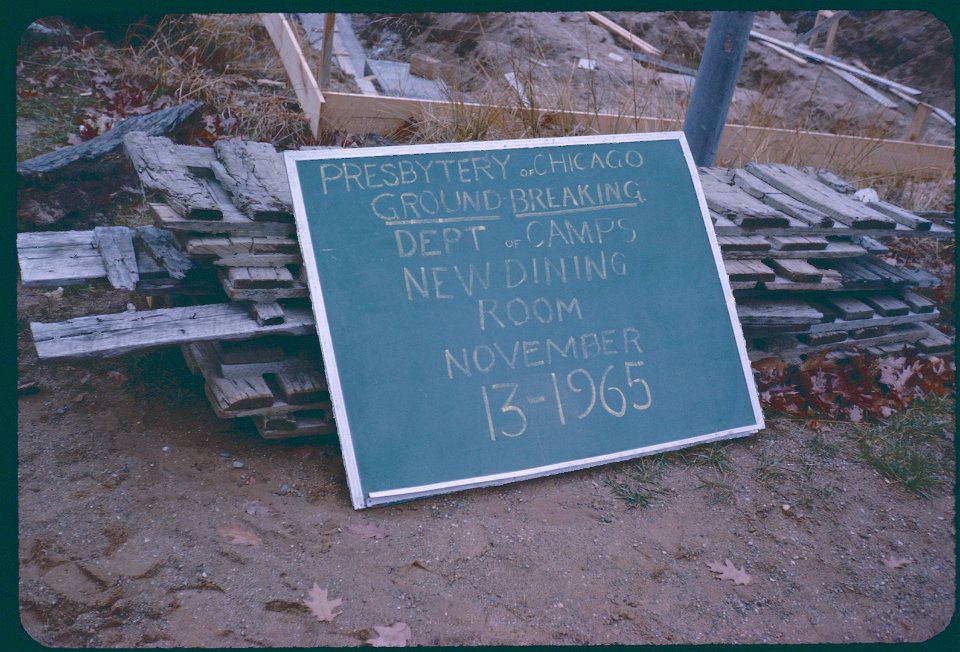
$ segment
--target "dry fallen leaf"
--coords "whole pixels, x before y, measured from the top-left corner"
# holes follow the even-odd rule
[[[723,564],[716,562],[707,562],[706,564],[711,571],[717,574],[716,578],[722,580],[728,579],[733,581],[734,585],[747,585],[752,582],[752,578],[743,568],[739,569],[726,558]]]
[[[355,525],[351,525],[347,528],[350,533],[357,535],[363,538],[371,538],[378,539],[385,538],[388,534],[386,530],[382,525],[375,523],[364,523],[366,524]]]
[[[320,622],[331,621],[343,611],[336,611],[342,603],[342,599],[336,599],[332,600],[328,599],[328,593],[326,589],[320,588],[318,584],[314,583],[313,587],[309,592],[309,599],[304,601],[306,605]]]
[[[255,533],[235,526],[217,528],[218,535],[228,539],[229,544],[244,545],[259,545],[262,541]]]
[[[913,563],[913,560],[908,558],[902,558],[891,555],[890,557],[886,557],[882,559],[885,566],[891,569],[896,569],[901,568],[909,564]]]
[[[368,638],[366,644],[376,647],[402,647],[406,646],[412,634],[409,625],[400,621],[389,626],[373,626],[379,636]]]

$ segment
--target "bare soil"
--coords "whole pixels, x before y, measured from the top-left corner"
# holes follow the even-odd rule
[[[634,462],[360,511],[351,509],[337,440],[317,437],[285,442],[262,441],[250,422],[217,419],[174,349],[83,364],[39,364],[27,323],[124,310],[137,296],[100,287],[66,288],[62,296],[17,286],[18,379],[37,388],[18,397],[19,602],[22,627],[39,644],[61,647],[277,647],[361,645],[381,626],[403,621],[411,627],[410,645],[896,642],[929,640],[950,625],[956,605],[954,470],[945,470],[928,498],[919,498],[860,459],[856,425],[820,422],[818,431],[799,421],[768,415],[768,428],[752,437],[694,449],[673,463]],[[610,74],[637,75],[606,56],[612,41],[575,15],[550,15],[528,30],[529,15],[514,15],[513,22],[483,26],[487,38],[460,46],[466,59],[517,45],[524,34],[537,34],[545,63],[561,62],[588,94],[592,78],[569,64],[582,32],[591,33],[590,52]],[[703,14],[673,14],[648,24],[642,35],[667,50],[667,59],[695,66],[695,53],[680,58],[708,27]],[[800,80],[803,74],[752,44],[745,66],[747,76]],[[822,107],[807,125],[822,126],[837,111],[825,102],[870,102],[842,86],[828,87],[824,76],[814,103]],[[451,61],[450,38],[392,28],[402,43]],[[342,601],[340,615],[321,623],[303,602],[315,584]],[[717,578],[707,564],[728,560],[753,578],[745,586]],[[471,30],[475,16],[429,16],[429,26]],[[926,79],[904,59],[886,69],[902,73],[904,82]],[[463,75],[466,92],[479,93],[484,79]],[[952,77],[935,83],[952,105]],[[224,528],[235,528],[250,545],[232,543]],[[896,129],[910,123],[905,110],[893,117]],[[952,458],[953,422],[943,430]],[[799,117],[773,112],[785,125]],[[869,123],[876,111],[871,107],[858,120]],[[769,70],[752,60],[764,53]],[[888,30],[908,40],[909,30]]]
[[[926,640],[944,630],[954,614],[955,541],[952,475],[928,498],[919,498],[859,460],[850,424],[830,424],[823,433],[809,429],[801,422],[775,418],[757,436],[693,450],[685,462],[666,466],[646,484],[636,485],[630,463],[361,511],[351,509],[338,444],[330,438],[275,443],[261,440],[248,422],[217,420],[195,384],[163,385],[145,393],[129,361],[118,359],[83,365],[38,365],[26,331],[19,334],[21,381],[36,381],[41,391],[19,398],[20,599],[22,624],[31,637],[49,647],[129,647],[354,646],[366,641],[374,626],[407,622],[415,645],[890,642]],[[122,310],[124,298],[105,291],[71,295],[54,309],[65,318],[77,304],[103,311]],[[303,603],[314,583],[342,602],[342,615],[320,623]],[[22,318],[51,319],[49,299],[36,290],[21,290],[18,313]],[[716,578],[706,564],[727,559],[753,577],[747,586]],[[646,492],[653,504],[634,508],[613,490],[617,483]],[[259,545],[235,544],[217,531],[231,526],[258,537]],[[188,372],[165,356],[163,373],[186,379]],[[897,559],[910,560],[899,569],[886,566]]]

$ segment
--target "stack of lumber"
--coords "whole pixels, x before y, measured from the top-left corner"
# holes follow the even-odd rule
[[[336,431],[292,214],[292,202],[281,155],[269,144],[226,139],[209,148],[176,145],[167,139],[131,132],[123,145],[141,180],[155,221],[152,227],[105,227],[83,232],[20,233],[17,242],[23,286],[48,287],[101,280],[154,298],[151,310],[83,317],[59,323],[31,325],[40,360],[118,355],[142,348],[180,345],[190,369],[204,377],[207,396],[216,413],[223,418],[252,417],[263,437],[288,437]],[[915,290],[936,286],[940,280],[927,272],[902,268],[884,261],[882,239],[896,237],[953,238],[952,231],[889,203],[856,201],[853,187],[832,174],[768,164],[752,164],[743,169],[701,169],[702,183],[752,360],[773,355],[788,358],[819,351],[892,353],[908,345],[924,355],[952,351],[952,340],[929,324],[940,316],[934,303]]]

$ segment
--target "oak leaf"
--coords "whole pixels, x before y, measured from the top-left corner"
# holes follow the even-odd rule
[[[711,571],[717,574],[715,579],[723,580],[727,579],[732,580],[735,585],[749,585],[752,581],[752,577],[742,568],[738,569],[729,559],[725,559],[723,564],[716,562],[706,562],[706,564]]]
[[[891,555],[890,557],[886,557],[882,559],[883,562],[886,567],[892,569],[896,569],[901,568],[909,564],[913,563],[913,560],[908,558],[902,558]]]
[[[254,533],[236,526],[230,526],[228,527],[221,527],[217,529],[218,534],[224,538],[228,539],[228,543],[238,545],[260,545],[261,539]]]
[[[377,632],[378,636],[367,639],[366,644],[376,647],[402,647],[406,646],[412,634],[408,624],[401,622],[397,622],[392,625],[386,626],[375,625],[373,629]]]
[[[347,528],[350,533],[365,538],[383,539],[389,534],[382,525],[377,523],[363,523],[365,524],[351,525]]]
[[[332,622],[334,618],[343,612],[337,610],[342,603],[342,599],[328,599],[328,591],[319,587],[318,583],[314,583],[313,587],[309,592],[309,599],[304,601],[306,605],[318,620],[322,622],[327,621]]]

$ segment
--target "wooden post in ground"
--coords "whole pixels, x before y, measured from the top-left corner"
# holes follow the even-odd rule
[[[326,13],[324,27],[322,44],[320,90],[327,90],[330,79],[330,73],[333,45],[333,35],[335,23],[336,13]]]
[[[823,56],[830,57],[834,44],[839,23],[839,19],[835,19],[830,25],[827,32],[826,41],[823,52]],[[828,19],[834,18],[835,12],[831,10],[819,10],[815,20],[815,27]],[[819,31],[810,36],[809,46],[813,48],[819,36]]]
[[[927,103],[921,102],[916,105],[915,110],[911,124],[908,129],[906,140],[911,142],[915,142],[921,138],[926,130],[933,107]]]
[[[741,65],[747,45],[754,17],[753,12],[731,12],[719,11],[713,13],[710,27],[683,127],[695,162],[699,166],[712,166],[715,160]]]

